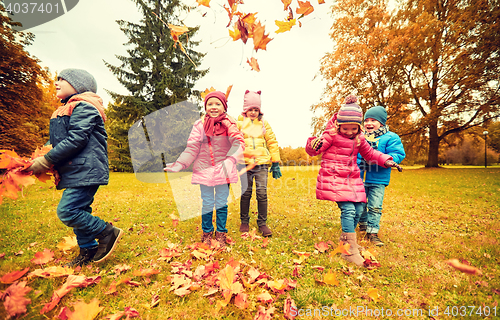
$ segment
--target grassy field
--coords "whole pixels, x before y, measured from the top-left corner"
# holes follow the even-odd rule
[[[127,307],[135,308],[142,319],[254,319],[261,305],[267,310],[274,305],[273,318],[283,319],[283,307],[288,293],[294,301],[299,313],[298,319],[328,319],[334,317],[334,309],[351,319],[371,319],[382,312],[381,319],[404,318],[428,318],[443,319],[467,314],[466,318],[494,318],[500,315],[500,245],[500,168],[450,169],[418,169],[393,172],[390,186],[386,190],[380,236],[387,245],[373,250],[382,267],[370,270],[349,265],[338,254],[330,257],[329,252],[319,253],[314,244],[330,241],[337,244],[340,233],[340,213],[336,203],[315,200],[315,184],[318,167],[286,167],[281,179],[269,181],[269,211],[268,224],[274,233],[267,247],[262,247],[263,239],[242,238],[239,232],[239,205],[237,201],[230,203],[227,227],[234,243],[227,252],[214,253],[206,259],[196,259],[193,244],[200,240],[202,220],[198,217],[179,222],[175,228],[170,214],[178,215],[169,184],[139,182],[133,174],[112,173],[109,185],[99,189],[93,206],[95,214],[123,229],[125,233],[113,257],[99,265],[93,264],[75,272],[88,277],[100,275],[102,280],[96,285],[71,290],[51,312],[40,316],[40,310],[49,302],[54,291],[62,286],[66,278],[22,277],[32,289],[27,296],[31,300],[23,319],[55,319],[61,308],[82,300],[87,303],[96,297],[103,308],[96,319],[122,311]],[[30,272],[41,267],[29,261],[39,252],[48,249],[54,252],[55,259],[42,267],[62,265],[76,254],[76,248],[65,254],[56,247],[65,238],[73,233],[57,219],[56,208],[62,192],[47,184],[39,183],[24,190],[24,196],[15,201],[5,198],[0,208],[0,256],[0,275],[30,267]],[[218,261],[221,271],[232,259],[239,262],[240,272],[235,279],[248,278],[248,271],[252,268],[267,276],[267,280],[297,280],[297,285],[282,294],[265,286],[245,286],[248,305],[242,309],[235,306],[234,299],[225,307],[219,307],[223,298],[220,292],[208,295],[203,281],[199,289],[181,297],[170,291],[175,266],[192,263],[190,270],[194,272],[199,266]],[[444,261],[454,258],[480,269],[483,275],[468,275],[452,268]],[[178,246],[180,255],[169,261],[158,260],[162,249],[168,248],[170,244]],[[322,284],[314,279],[322,279],[328,270],[335,274],[338,285]],[[106,294],[113,282],[129,278],[135,285],[120,284],[115,294]],[[134,275],[134,271],[149,268],[161,271],[148,277]],[[268,290],[274,301],[266,303],[259,301],[257,296]],[[251,227],[256,227],[256,203],[253,199]],[[127,265],[132,269],[121,273],[115,269],[115,265]],[[311,253],[303,262],[294,251]],[[0,318],[5,319],[5,307],[0,303]],[[379,299],[371,299],[373,289],[378,290]],[[0,283],[0,295],[10,285]],[[160,297],[159,303],[152,308],[153,297]],[[360,243],[371,249],[367,242]]]

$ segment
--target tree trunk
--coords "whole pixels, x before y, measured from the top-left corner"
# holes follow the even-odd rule
[[[434,122],[430,124],[429,129],[429,141],[428,160],[426,166],[427,167],[439,167],[438,161],[439,157],[439,142],[440,142],[438,133],[437,122]]]

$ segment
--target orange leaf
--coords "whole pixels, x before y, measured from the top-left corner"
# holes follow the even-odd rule
[[[323,0],[318,0],[318,4],[323,4],[326,2]]]
[[[336,286],[339,286],[339,282],[336,278],[336,277],[335,273],[332,273],[330,269],[329,272],[326,274],[325,274],[323,279],[324,283]]]
[[[477,275],[482,275],[482,271],[472,266],[467,265],[462,263],[460,263],[458,259],[450,259],[444,262],[447,263],[447,264],[460,271],[468,274]]]
[[[260,22],[259,22],[254,26],[253,31],[253,36],[254,48],[257,52],[259,49],[266,50],[267,43],[269,43],[272,39],[268,37],[269,36],[265,34],[265,27],[260,24]]]
[[[81,301],[74,304],[74,312],[66,311],[67,317],[68,315],[68,320],[93,320],[105,307],[99,307],[99,299],[94,299],[88,304]]]
[[[245,309],[249,306],[249,302],[247,302],[247,297],[249,296],[245,293],[240,293],[235,296],[234,304],[240,309]]]
[[[241,20],[249,25],[253,25],[255,23],[256,19],[255,15],[258,13],[251,13],[247,14],[241,19]]]
[[[0,299],[5,300],[4,305],[5,309],[10,317],[14,317],[27,312],[26,306],[32,301],[24,296],[33,288],[25,287],[26,281],[21,282],[15,283],[8,287],[4,292],[0,294]]]
[[[247,58],[247,63],[251,66],[252,70],[256,70],[254,71],[260,72],[260,68],[257,61],[253,56],[251,59],[252,60],[248,60]]]
[[[296,305],[293,299],[291,298],[289,293],[288,293],[284,303],[284,315],[285,319],[294,319],[297,315],[298,313],[295,312],[297,309]],[[296,314],[292,314],[292,308],[294,309],[294,313]]]
[[[284,11],[286,11],[289,7],[291,3],[292,0],[281,0],[284,5]]]
[[[14,282],[21,278],[25,274],[29,271],[29,268],[25,268],[25,269],[18,271],[14,271],[10,273],[5,274],[0,278],[0,282],[5,284],[9,284]]]
[[[174,294],[178,295],[179,296],[184,296],[192,292],[189,289],[191,285],[190,284],[185,286],[184,286],[175,290],[174,289]]]
[[[219,279],[219,285],[221,289],[231,289],[233,283],[235,278],[235,274],[234,269],[231,265],[227,264],[225,268],[220,271],[217,278]]]
[[[348,255],[351,255],[350,251],[349,253],[350,244],[346,243],[344,244],[341,242],[339,242],[339,244],[337,248],[333,251],[330,253],[330,257],[333,257],[336,253],[340,253]]]
[[[152,268],[148,268],[146,269],[142,269],[134,271],[133,275],[136,276],[143,276],[148,277],[155,274],[159,274],[161,272],[158,270],[156,270]]]
[[[200,92],[202,93],[200,94],[202,99],[206,98],[205,97],[208,93],[216,91],[212,86],[209,90],[207,87],[204,92]]]
[[[232,89],[233,85],[230,85],[226,90],[225,97],[227,101],[228,99],[228,97]]]
[[[329,248],[327,243],[323,242],[318,242],[320,243],[315,244],[315,248],[321,253],[322,253],[328,250],[328,248]]]
[[[197,4],[201,6],[202,5],[210,8],[210,0],[196,0],[197,3],[199,3]]]
[[[301,15],[305,16],[313,12],[314,10],[314,9],[310,3],[309,1],[301,2],[303,1],[298,0],[299,6],[300,7],[296,9],[296,13],[299,14],[303,14]]]
[[[44,264],[48,262],[53,260],[54,253],[48,249],[43,249],[45,250],[41,252],[37,252],[35,255],[35,258],[31,259],[31,262],[37,264]]]
[[[269,243],[269,237],[268,239],[267,237],[263,239],[263,242],[261,246],[263,248],[267,247],[267,246]]]
[[[239,29],[237,28],[233,29],[235,30],[229,30],[229,33],[230,37],[234,40],[232,41],[236,41],[240,39],[241,39],[241,34]]]
[[[274,313],[275,309],[275,307],[271,306],[267,311],[264,306],[259,306],[256,316],[255,315],[254,320],[268,320],[272,318],[272,313]]]
[[[92,284],[98,283],[101,279],[101,276],[91,277],[88,278],[84,276],[74,275],[69,275],[66,281],[62,286],[62,287],[55,291],[54,292],[49,303],[48,303],[41,309],[40,313],[43,314],[51,310],[59,303],[60,299],[72,289],[78,287],[86,287]]]
[[[376,302],[378,302],[378,301],[381,297],[378,293],[378,289],[374,288],[369,288],[367,292],[368,296]]]
[[[71,275],[74,273],[74,269],[73,269],[69,267],[55,266],[51,266],[51,267],[43,269],[37,269],[32,272],[28,273],[28,278],[35,277],[49,278],[66,276]]]
[[[256,299],[265,303],[268,303],[273,301],[273,299],[269,292],[265,291],[265,292],[260,294],[256,296]]]
[[[77,246],[77,240],[75,236],[69,236],[67,237],[63,237],[64,240],[57,245],[57,246],[59,249],[64,251],[65,254],[67,252],[65,251],[72,249],[72,248]]]
[[[288,31],[290,31],[292,27],[296,24],[296,19],[292,19],[288,21],[281,21],[275,20],[275,24],[280,28],[274,33],[282,33]]]

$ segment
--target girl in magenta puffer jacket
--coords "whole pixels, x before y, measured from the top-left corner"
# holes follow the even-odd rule
[[[214,229],[212,221],[214,206],[216,210],[216,238],[223,249],[226,245],[227,199],[229,195],[229,183],[238,183],[238,175],[236,167],[236,163],[241,160],[245,144],[243,135],[237,128],[236,121],[227,115],[227,101],[224,93],[217,90],[206,95],[204,101],[206,115],[194,123],[193,128],[188,139],[186,148],[176,162],[168,164],[164,170],[171,172],[177,172],[188,167],[194,162],[193,167],[192,184],[200,184],[202,203],[202,228],[203,232],[201,241],[210,245]]]
[[[363,265],[364,261],[359,252],[359,247],[357,243],[355,229],[363,209],[363,203],[366,203],[366,195],[357,164],[357,156],[358,152],[367,160],[384,167],[397,166],[392,157],[377,151],[370,147],[362,132],[362,111],[357,102],[356,96],[350,94],[345,100],[339,111],[330,119],[324,132],[320,138],[310,137],[306,145],[306,152],[311,156],[323,154],[317,181],[316,192],[317,199],[337,202],[341,212],[341,218],[342,234],[340,238],[341,242],[350,244],[350,255],[342,254],[343,258],[358,265]]]

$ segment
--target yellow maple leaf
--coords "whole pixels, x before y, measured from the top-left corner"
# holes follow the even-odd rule
[[[235,30],[229,30],[229,34],[231,38],[232,38],[234,42],[235,41],[239,40],[241,37],[241,33],[239,29],[237,28],[233,29]]]
[[[208,7],[210,7],[210,1],[212,0],[196,0],[197,4],[198,2],[198,5],[202,6],[201,5]]]
[[[324,275],[324,280],[323,278],[324,283],[332,285],[337,286],[339,285],[339,281],[336,278],[336,277],[335,273],[332,273],[330,269],[327,274]]]
[[[88,305],[84,302],[79,302],[74,305],[74,312],[68,312],[67,317],[68,315],[68,320],[91,320],[95,318],[105,307],[99,307],[99,299],[93,299]]]
[[[290,30],[296,23],[296,19],[292,19],[289,21],[283,21],[275,20],[275,24],[280,28],[274,33],[282,33]]]
[[[378,301],[381,297],[378,293],[378,289],[374,288],[369,288],[367,292],[368,296],[374,300],[375,302],[379,302]]]
[[[57,247],[65,253],[67,252],[65,251],[72,249],[72,248],[77,246],[77,240],[75,236],[69,236],[67,237],[63,237],[63,241],[58,244]]]

